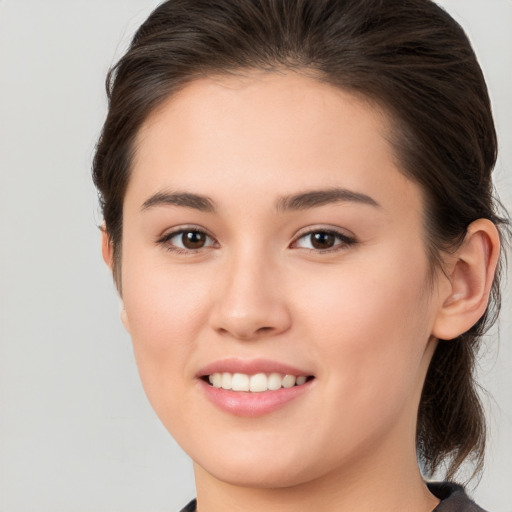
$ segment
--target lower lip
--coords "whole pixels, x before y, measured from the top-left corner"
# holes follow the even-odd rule
[[[238,416],[255,417],[265,415],[277,410],[284,406],[289,402],[299,397],[310,389],[313,379],[304,384],[287,388],[282,388],[278,390],[259,392],[242,392],[227,390],[221,388],[217,388],[200,379],[200,383],[208,399],[219,408],[224,411]]]

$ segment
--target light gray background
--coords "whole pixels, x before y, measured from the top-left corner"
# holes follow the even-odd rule
[[[147,0],[0,0],[0,508],[0,512],[141,512],[177,510],[194,495],[192,466],[152,413],[139,383],[129,340],[119,323],[119,305],[109,274],[101,261],[99,232],[95,226],[101,221],[90,177],[91,156],[106,110],[103,82],[108,67],[122,54],[132,33],[158,2]],[[496,174],[499,191],[508,206],[512,206],[512,0],[445,0],[441,3],[467,28],[488,79],[501,143],[501,154]],[[489,338],[480,378],[495,400],[486,399],[492,424],[487,471],[473,496],[492,512],[511,512],[512,458],[512,312],[510,279],[504,307],[499,346],[495,336]]]

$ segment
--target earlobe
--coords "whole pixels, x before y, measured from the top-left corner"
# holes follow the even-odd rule
[[[121,308],[120,317],[123,325],[127,332],[130,333],[129,321],[128,318],[126,310],[123,302],[121,302]]]
[[[453,339],[467,331],[480,319],[486,310],[499,256],[500,244],[500,238],[496,226],[490,221],[486,219],[478,219],[469,225],[464,241],[454,254],[450,258],[451,263],[446,273],[449,283],[445,296],[441,298],[441,305],[433,329],[433,334],[436,338],[446,340]]]

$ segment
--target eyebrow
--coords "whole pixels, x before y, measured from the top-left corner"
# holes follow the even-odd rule
[[[144,202],[141,209],[143,211],[155,206],[170,205],[185,207],[199,210],[200,211],[212,213],[215,212],[214,202],[208,197],[191,193],[182,193],[178,192],[174,193],[168,192],[158,192]]]
[[[302,210],[323,206],[329,204],[341,202],[354,202],[380,208],[381,206],[376,200],[365,194],[341,188],[332,188],[332,189],[308,191],[292,195],[284,196],[279,198],[276,203],[276,210],[280,212]],[[215,213],[216,210],[214,201],[207,196],[184,192],[158,192],[146,200],[143,204],[141,210],[146,210],[152,207],[170,205],[190,208],[209,213]]]
[[[278,200],[276,205],[277,211],[301,210],[323,206],[329,204],[341,202],[351,202],[360,203],[378,208],[382,207],[375,199],[365,194],[342,188],[331,188],[333,189],[311,191],[283,197]]]

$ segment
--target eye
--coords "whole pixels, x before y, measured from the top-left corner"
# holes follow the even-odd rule
[[[159,244],[165,245],[168,250],[176,252],[185,252],[196,251],[205,248],[213,247],[216,243],[212,237],[211,237],[203,231],[195,229],[181,229],[167,234],[158,241]]]
[[[340,250],[356,243],[355,239],[339,232],[338,231],[318,229],[303,234],[293,242],[292,246],[321,252],[328,252]]]

